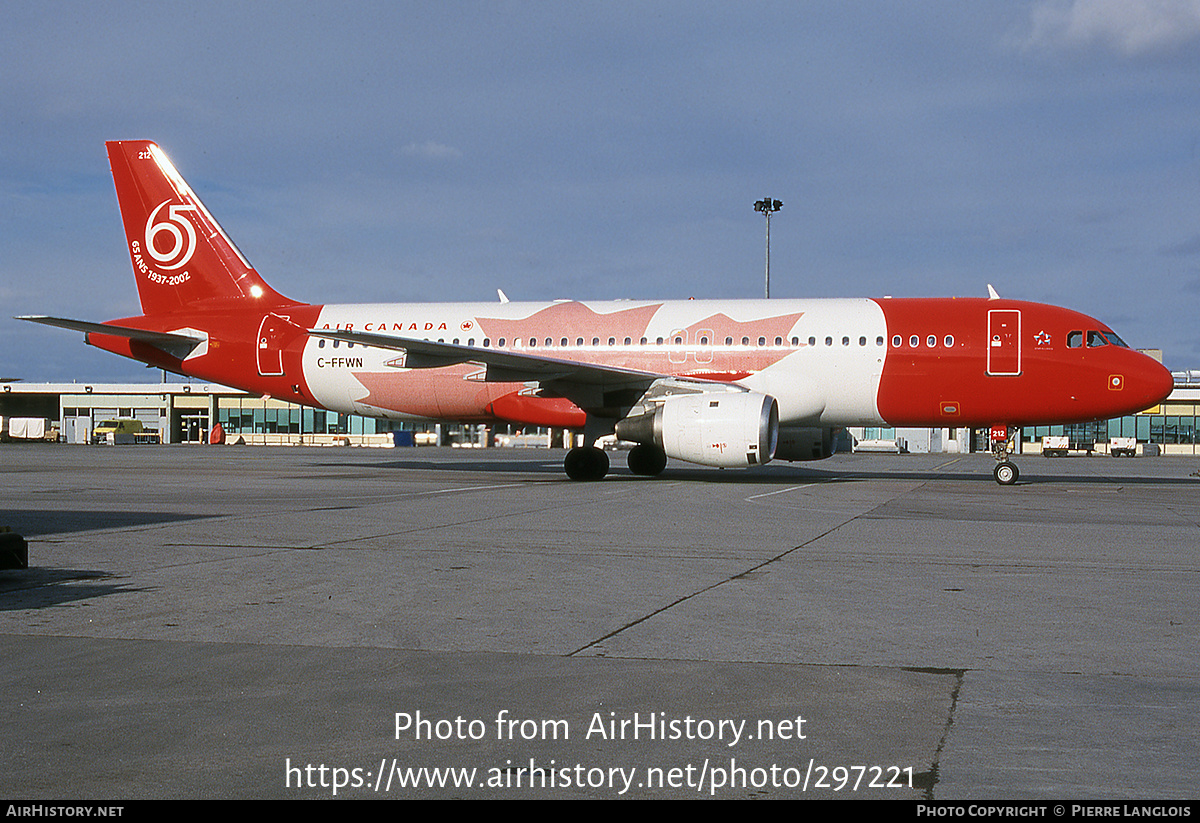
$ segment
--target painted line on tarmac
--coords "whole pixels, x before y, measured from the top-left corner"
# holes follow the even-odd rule
[[[824,484],[822,483],[813,483],[804,485],[791,487],[767,493],[760,494],[745,498],[746,501],[749,501],[772,496],[798,490],[809,488]]]

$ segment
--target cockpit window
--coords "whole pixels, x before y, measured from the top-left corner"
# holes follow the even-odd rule
[[[1105,346],[1109,344],[1101,332],[1093,330],[1089,330],[1087,334],[1087,344],[1088,348]]]
[[[1128,345],[1117,335],[1110,331],[1108,332],[1103,332],[1103,335],[1110,344],[1123,348],[1128,348]]]
[[[1083,331],[1070,331],[1067,336],[1067,346],[1070,348],[1078,348],[1083,346]]]

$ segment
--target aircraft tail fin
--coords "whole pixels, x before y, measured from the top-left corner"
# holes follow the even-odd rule
[[[159,147],[151,141],[111,141],[106,144],[143,312],[147,315],[175,312],[187,308],[215,307],[233,301],[248,301],[259,309],[294,303],[271,289],[228,237]]]

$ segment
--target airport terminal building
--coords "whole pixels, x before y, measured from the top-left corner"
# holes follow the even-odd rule
[[[156,433],[159,443],[205,443],[214,424],[220,423],[232,443],[240,437],[248,444],[275,445],[294,444],[326,445],[343,444],[388,446],[396,442],[392,431],[403,429],[399,423],[314,409],[213,384],[188,382],[152,384],[57,384],[5,383],[0,398],[0,416],[6,418],[44,418],[57,424],[59,441],[74,444],[91,443],[93,431],[103,420],[132,419],[140,421],[146,431]]]
[[[46,438],[73,444],[90,444],[95,427],[107,419],[136,419],[159,443],[206,443],[213,426],[219,423],[229,443],[241,441],[250,445],[349,445],[382,447],[425,443],[485,445],[500,431],[520,431],[521,425],[499,426],[493,431],[470,426],[441,426],[376,419],[315,409],[214,384],[192,382],[148,384],[103,384],[6,382],[0,392],[0,416],[6,436],[10,418],[36,418],[45,421]],[[1197,455],[1200,418],[1200,371],[1175,372],[1175,390],[1163,404],[1135,415],[1083,424],[1029,428],[1021,432],[1022,451],[1037,451],[1043,436],[1069,436],[1073,449],[1105,453],[1112,437],[1135,437],[1142,453],[1149,444],[1151,453]],[[870,450],[925,452],[987,451],[987,431],[940,429],[850,428],[853,443]],[[549,433],[533,442],[549,443]]]

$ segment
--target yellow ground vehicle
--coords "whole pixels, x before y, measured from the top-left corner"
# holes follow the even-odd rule
[[[126,444],[135,442],[135,437],[143,433],[143,425],[140,420],[132,419],[112,419],[102,421],[92,430],[92,443],[102,443],[111,442],[115,444]],[[111,441],[108,435],[112,435]]]

